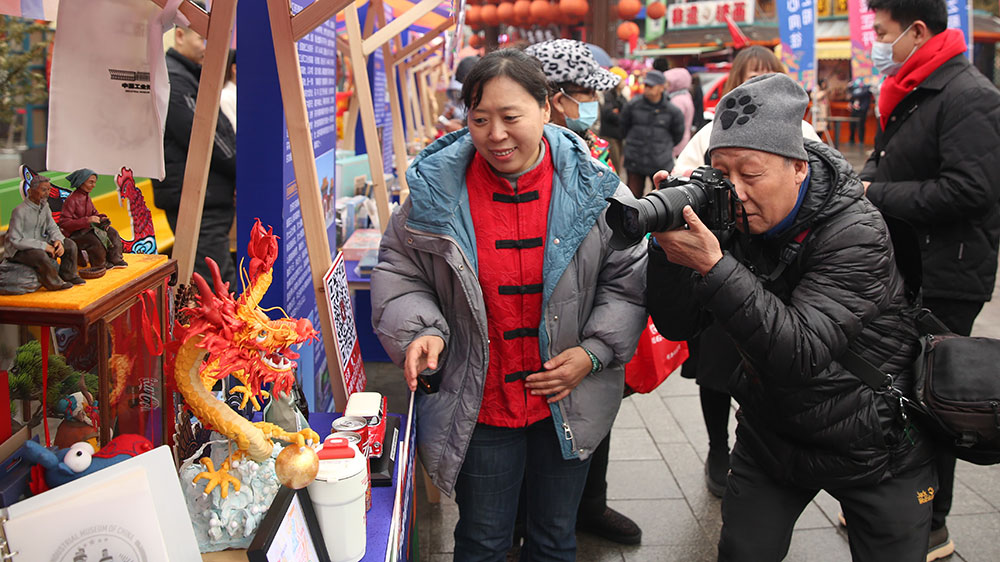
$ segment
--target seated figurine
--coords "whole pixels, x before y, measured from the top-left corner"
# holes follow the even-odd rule
[[[5,243],[5,259],[14,262],[26,265],[34,270],[40,283],[49,290],[57,290],[66,289],[86,282],[77,274],[77,248],[73,240],[64,237],[54,221],[48,203],[48,196],[52,186],[48,178],[39,175],[32,178],[27,194],[27,198],[12,211]]]
[[[113,228],[107,216],[98,212],[89,194],[96,185],[97,176],[94,171],[84,168],[72,173],[66,177],[74,191],[65,199],[59,219],[59,226],[63,234],[74,241],[78,249],[78,259],[82,264],[85,252],[91,267],[98,268],[126,267],[127,263],[122,259],[123,245],[122,240],[117,231]]]

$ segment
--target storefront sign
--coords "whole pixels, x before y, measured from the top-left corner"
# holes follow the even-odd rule
[[[737,24],[752,24],[754,20],[755,4],[753,0],[722,0],[718,1],[692,2],[671,4],[668,8],[667,21],[668,29],[672,30],[689,28],[726,26],[726,19],[728,15]]]
[[[869,10],[867,0],[849,0],[849,20],[851,43],[851,67],[853,79],[860,79],[870,86],[874,86],[878,80],[877,73],[873,66],[871,58],[871,49],[875,39],[875,33],[873,29],[874,17],[874,12]]]
[[[366,384],[366,378],[348,284],[344,253],[338,252],[330,269],[324,277],[324,286],[333,324],[340,368],[342,373],[347,397],[355,392],[364,391]]]
[[[808,91],[814,89],[816,84],[816,68],[815,27],[816,21],[814,0],[778,0],[778,13],[779,33],[781,44],[781,59],[791,76]]]
[[[969,3],[972,0],[946,0],[948,19],[948,28],[959,29],[963,32],[968,47],[966,55],[972,61],[972,21],[971,19],[972,9]]]

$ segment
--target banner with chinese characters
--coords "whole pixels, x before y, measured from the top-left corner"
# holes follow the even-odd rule
[[[849,22],[851,42],[851,70],[853,79],[860,79],[869,86],[874,86],[878,79],[877,72],[873,66],[871,56],[871,49],[875,39],[875,33],[873,29],[874,17],[874,12],[869,9],[867,0],[849,0]]]
[[[970,61],[972,60],[972,22],[971,20],[972,8],[969,4],[970,0],[946,0],[948,19],[948,28],[960,29],[963,33],[968,46],[966,54]]]
[[[813,0],[778,0],[778,12],[779,34],[781,45],[781,60],[792,77],[807,90],[813,90],[816,84],[815,9]]]
[[[728,15],[737,24],[752,24],[754,20],[755,4],[753,0],[719,0],[711,1],[676,3],[668,5],[667,24],[668,30],[703,27],[717,27],[726,26],[726,19]]]

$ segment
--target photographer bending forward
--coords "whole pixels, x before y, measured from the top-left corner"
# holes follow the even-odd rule
[[[847,519],[850,546],[854,560],[923,561],[927,550],[933,492],[936,485],[930,442],[900,417],[898,400],[874,391],[837,361],[847,349],[854,351],[885,372],[895,374],[893,385],[907,395],[912,384],[911,364],[917,352],[911,312],[883,218],[864,197],[862,185],[841,155],[822,144],[803,140],[800,123],[810,98],[790,77],[772,73],[748,81],[721,99],[710,142],[711,163],[732,181],[745,211],[737,216],[737,230],[721,244],[689,207],[683,212],[690,229],[656,233],[649,249],[647,304],[659,331],[670,340],[687,340],[715,322],[722,341],[702,342],[703,349],[735,345],[743,361],[728,383],[739,404],[737,438],[722,507],[723,525],[719,546],[719,560],[778,561],[787,554],[795,519],[822,488],[840,501]]]

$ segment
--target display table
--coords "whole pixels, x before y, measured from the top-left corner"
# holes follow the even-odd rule
[[[148,289],[155,289],[161,308],[165,302],[165,286],[167,279],[177,271],[176,261],[161,255],[126,254],[125,258],[129,265],[125,268],[108,270],[104,276],[62,291],[49,291],[43,288],[33,293],[22,295],[0,295],[0,323],[49,327],[54,326],[76,327],[86,339],[90,325],[97,324],[99,334],[105,334],[109,322],[129,309],[139,301],[139,296]],[[110,378],[108,359],[110,355],[108,337],[98,337],[99,404],[101,419],[110,420],[109,400]],[[173,426],[169,419],[169,408],[161,407],[164,443],[166,428]],[[110,424],[101,424],[100,440],[103,445],[110,440]],[[160,314],[160,335],[166,332],[166,311]],[[165,396],[162,376],[159,396]]]
[[[397,503],[397,492],[401,483],[398,481],[399,471],[393,473],[392,486],[372,487],[372,507],[367,513],[367,538],[366,553],[362,562],[381,562],[387,560],[387,552],[390,541],[391,528],[393,519],[409,520],[409,524],[404,524],[401,545],[403,545],[397,559],[402,561],[409,560],[405,546],[409,545],[411,528],[414,518],[412,513],[407,518],[397,511],[415,509],[413,498],[412,476],[404,476],[404,480],[409,480],[410,486],[404,486],[403,501]],[[310,426],[322,437],[329,435],[332,421],[342,414],[316,412],[309,415]],[[203,562],[247,562],[246,550],[230,550],[211,553],[203,553],[202,558]],[[400,431],[396,454],[397,461],[403,458],[404,438],[409,430],[406,417],[395,414],[388,415],[400,418]],[[412,475],[412,454],[411,456],[403,474]],[[391,454],[386,449],[383,454]]]

